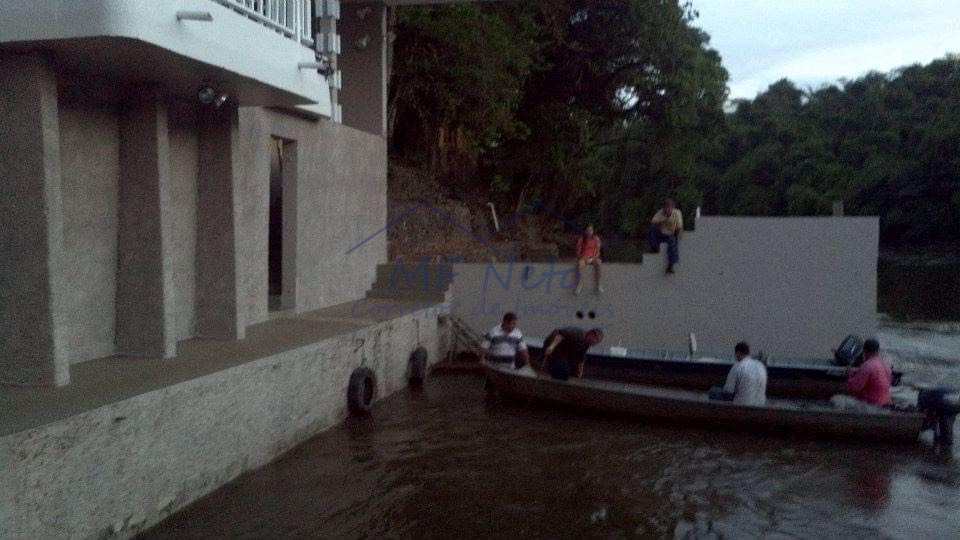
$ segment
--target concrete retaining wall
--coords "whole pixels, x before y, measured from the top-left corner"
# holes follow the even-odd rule
[[[315,343],[132,397],[51,423],[0,438],[0,539],[128,537],[249,470],[262,466],[288,449],[345,418],[347,384],[352,370],[363,363],[374,369],[378,377],[378,399],[406,386],[407,357],[420,341],[428,350],[431,363],[439,358],[436,308],[427,308]]]
[[[681,243],[681,262],[675,275],[664,275],[664,255],[646,255],[642,265],[612,264],[603,266],[604,295],[592,293],[592,274],[588,268],[583,295],[573,296],[574,275],[570,264],[456,264],[452,312],[480,332],[494,326],[505,310],[518,312],[522,330],[529,336],[543,337],[553,328],[565,325],[598,326],[606,330],[606,345],[685,351],[690,333],[696,334],[702,351],[730,355],[737,340],[745,339],[758,349],[780,358],[818,358],[831,356],[831,350],[847,333],[872,334],[876,328],[876,271],[878,244],[878,220],[874,218],[753,218],[701,217],[695,232],[687,234]]]

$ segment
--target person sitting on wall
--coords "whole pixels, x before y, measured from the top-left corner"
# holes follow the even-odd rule
[[[727,401],[732,401],[738,404],[756,406],[765,406],[767,379],[767,370],[763,363],[750,356],[750,349],[748,344],[744,342],[738,342],[735,347],[736,364],[730,369],[724,387],[711,389],[710,398]]]
[[[482,350],[481,359],[491,363],[511,365],[518,369],[529,363],[529,354],[522,333],[517,326],[519,317],[514,313],[508,312],[503,315],[502,322],[485,335],[481,346]]]
[[[679,241],[683,231],[683,219],[681,211],[677,209],[674,200],[668,197],[664,202],[663,206],[652,218],[648,236],[651,251],[658,254],[661,243],[667,242],[668,265],[666,269],[667,274],[674,274],[674,267],[679,261]]]
[[[601,273],[601,261],[600,257],[601,241],[598,235],[595,234],[592,225],[588,225],[577,241],[576,252],[578,262],[577,271],[577,283],[574,294],[578,295],[582,292],[583,279],[583,275],[587,266],[592,266],[594,270],[594,278],[595,290],[598,294],[604,292],[600,283]]]
[[[604,336],[602,329],[595,328],[586,332],[582,329],[577,327],[566,327],[557,329],[550,333],[544,342],[544,350],[542,366],[554,379],[567,380],[572,376],[582,378],[586,355],[589,348],[600,343]]]
[[[867,339],[863,346],[863,362],[859,367],[851,369],[848,375],[847,386],[848,395],[841,395],[833,396],[831,403],[840,408],[860,408],[863,404],[878,407],[884,407],[891,404],[892,369],[890,364],[882,357],[879,351],[879,342],[875,339]]]

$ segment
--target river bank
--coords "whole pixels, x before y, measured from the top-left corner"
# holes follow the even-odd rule
[[[773,437],[608,419],[485,399],[480,379],[462,376],[433,377],[422,392],[404,391],[378,405],[370,419],[352,419],[298,447],[275,462],[241,478],[147,532],[142,538],[269,537],[332,537],[467,538],[517,536],[529,538],[716,537],[875,538],[951,537],[960,534],[960,464],[957,450],[943,456],[925,447],[890,447]],[[883,319],[878,337],[896,365],[909,371],[909,382],[934,381],[960,384],[960,324],[908,324]]]

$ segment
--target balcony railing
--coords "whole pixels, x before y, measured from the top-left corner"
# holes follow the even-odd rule
[[[242,14],[262,24],[287,37],[308,46],[313,45],[313,0],[212,0]]]

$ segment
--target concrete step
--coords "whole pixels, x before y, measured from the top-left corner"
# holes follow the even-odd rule
[[[453,266],[447,264],[400,263],[378,265],[376,273],[376,279],[371,288],[367,293],[367,298],[431,302],[442,303],[451,301],[449,290],[453,280]]]
[[[389,289],[379,289],[375,288],[370,290],[366,294],[367,298],[376,299],[390,299],[406,301],[418,301],[440,303],[444,303],[450,301],[446,292],[400,291]]]
[[[404,262],[400,262],[386,263],[378,265],[378,271],[391,271],[397,267],[401,267],[409,272],[418,271],[421,269],[426,268],[432,270],[444,270],[448,271],[452,269],[454,265],[449,263],[442,263]]]
[[[450,287],[452,280],[424,280],[420,279],[416,280],[408,280],[398,277],[396,279],[388,278],[378,278],[374,284],[387,288],[422,289],[435,289],[442,290]]]
[[[453,266],[448,264],[397,263],[378,265],[376,272],[377,281],[417,282],[421,283],[426,280],[430,282],[434,282],[449,283],[453,277]]]
[[[373,282],[385,287],[429,289],[443,289],[447,288],[451,285],[453,280],[449,279],[405,279],[399,276],[395,278],[378,278]]]
[[[378,289],[410,292],[443,293],[451,289],[451,283],[408,283],[384,281],[378,280],[371,285],[370,289]]]
[[[377,269],[377,276],[373,286],[383,288],[414,289],[434,289],[441,290],[449,288],[453,281],[453,269],[450,265],[444,268],[435,266],[423,267],[400,267],[393,265],[379,265]]]

